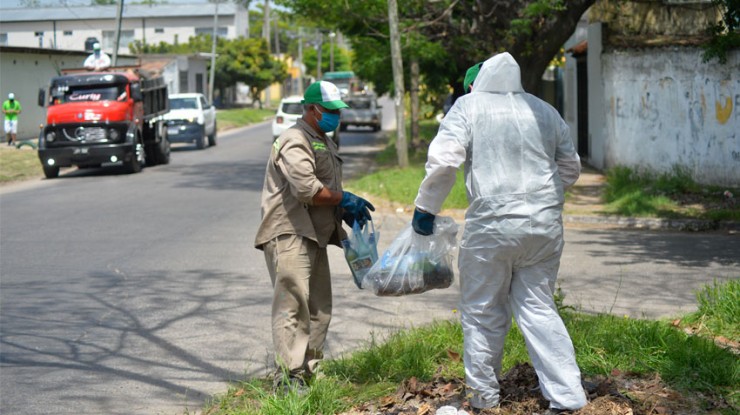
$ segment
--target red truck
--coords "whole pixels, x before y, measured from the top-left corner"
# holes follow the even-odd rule
[[[93,72],[78,70],[63,71],[62,75],[52,78],[50,82],[48,100],[44,89],[39,91],[39,106],[48,105],[46,125],[42,127],[39,138],[38,153],[46,178],[58,177],[60,167],[78,166],[80,168],[122,165],[129,174],[139,172],[144,165],[169,164],[170,148],[166,126],[161,116],[170,110],[166,83],[161,76],[147,74],[135,67],[113,67],[104,72]]]

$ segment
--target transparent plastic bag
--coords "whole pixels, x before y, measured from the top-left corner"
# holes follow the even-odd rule
[[[376,232],[372,221],[368,221],[362,230],[356,220],[349,238],[341,241],[345,257],[352,273],[353,279],[358,288],[363,289],[362,282],[365,275],[378,260],[377,243],[380,234]]]
[[[434,289],[448,288],[454,280],[454,253],[457,248],[457,236],[458,226],[452,218],[438,215],[435,219],[433,235],[423,236],[416,233],[410,224],[399,233],[379,261],[375,263],[365,275],[362,286],[372,288],[377,296],[398,296],[421,293]]]

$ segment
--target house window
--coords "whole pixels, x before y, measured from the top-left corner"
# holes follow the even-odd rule
[[[0,33],[0,45],[8,45],[8,37],[7,33]]]
[[[204,27],[206,28],[200,27],[202,28],[195,28],[195,34],[198,35],[212,35],[213,31],[213,27]],[[225,27],[219,27],[217,30],[217,36],[225,37],[228,33],[228,29]]]
[[[115,46],[115,31],[103,31],[102,49],[112,52]],[[120,41],[119,46],[122,48],[127,48],[134,40],[134,30],[122,30],[120,33]]]
[[[65,36],[71,36],[73,35],[73,31],[64,31],[63,34]]]
[[[198,73],[197,75],[196,73],[196,92],[201,93],[205,93],[204,88],[204,77],[202,73]]]
[[[179,93],[184,93],[189,92],[188,85],[188,72],[186,71],[179,71]]]
[[[33,34],[37,37],[42,37],[44,36],[44,32],[42,31],[33,32],[35,33]]]
[[[164,29],[162,28],[155,28],[155,33],[164,33]]]

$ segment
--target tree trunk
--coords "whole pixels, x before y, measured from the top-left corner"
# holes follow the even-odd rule
[[[404,168],[408,166],[408,153],[404,112],[404,94],[405,96],[403,73],[403,65],[398,24],[398,6],[396,0],[388,0],[388,12],[390,29],[392,64],[395,93],[395,101],[397,132],[396,148],[399,167]]]
[[[410,85],[411,123],[411,140],[412,146],[415,150],[421,148],[421,142],[419,134],[419,120],[420,116],[419,103],[419,64],[418,57],[412,55],[410,62]]]

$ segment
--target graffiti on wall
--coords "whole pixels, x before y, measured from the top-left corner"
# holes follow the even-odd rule
[[[648,56],[639,53],[629,56],[623,53],[616,59],[607,58],[605,62],[605,94],[609,106],[606,110],[607,119],[606,166],[621,165],[644,167],[666,172],[676,165],[686,167],[698,182],[716,184],[720,183],[737,184],[740,176],[740,82],[736,72],[720,67],[697,67],[694,52],[664,55],[652,54]],[[670,67],[664,64],[670,60]]]

